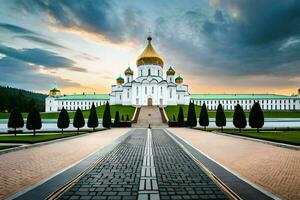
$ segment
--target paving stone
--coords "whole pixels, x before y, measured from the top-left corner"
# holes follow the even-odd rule
[[[161,199],[168,199],[165,192],[166,190],[169,197],[170,195],[170,199],[200,199],[205,198],[212,199],[216,199],[218,194],[224,194],[223,192],[183,150],[183,149],[176,144],[163,130],[159,129],[152,130],[153,150],[154,163],[156,172],[156,176],[160,195]],[[219,199],[229,199],[224,195],[219,197]]]
[[[100,199],[137,199],[141,169],[143,158],[146,139],[146,129],[144,130],[137,130],[133,133],[123,142],[116,147],[113,151],[109,153],[103,161],[99,163],[89,172],[79,179],[77,183],[62,195],[59,199],[71,199],[72,195],[80,195],[82,199],[85,195],[86,199]],[[76,192],[74,194],[69,192],[70,191]]]

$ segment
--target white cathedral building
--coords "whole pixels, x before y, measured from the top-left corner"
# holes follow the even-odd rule
[[[269,94],[190,94],[188,91],[188,85],[183,84],[183,79],[180,75],[175,77],[175,71],[173,67],[168,67],[166,72],[164,68],[164,61],[160,55],[155,51],[151,43],[153,37],[149,36],[147,46],[138,58],[136,62],[138,73],[135,79],[133,70],[129,67],[124,72],[125,78],[119,76],[116,80],[116,85],[112,85],[112,89],[110,94],[88,94],[62,95],[58,87],[51,88],[49,95],[46,99],[46,112],[55,112],[60,111],[63,107],[69,111],[73,111],[79,108],[83,110],[89,110],[93,102],[97,106],[104,105],[107,101],[112,105],[129,105],[137,107],[144,106],[159,106],[163,107],[171,105],[187,105],[191,101],[198,105],[206,104],[209,110],[216,110],[219,103],[223,105],[224,110],[234,110],[234,106],[239,103],[245,110],[250,110],[254,102],[257,101],[261,104],[262,109],[267,110],[300,110],[300,88],[298,94],[289,96],[285,95]]]
[[[183,83],[183,79],[180,75],[175,78],[175,72],[173,68],[169,67],[167,71],[165,77],[164,68],[164,61],[160,56],[154,49],[151,43],[152,38],[149,35],[148,40],[148,45],[142,53],[137,59],[136,63],[138,70],[138,75],[134,80],[134,74],[132,70],[128,67],[125,71],[125,81],[121,76],[117,78],[117,85],[112,85],[112,91],[110,95],[110,104],[112,105],[116,104],[138,106],[162,106],[184,104],[188,104],[190,100],[190,95],[188,91],[188,86]]]

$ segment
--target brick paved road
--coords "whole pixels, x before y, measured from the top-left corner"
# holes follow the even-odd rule
[[[212,158],[238,174],[260,186],[268,191],[281,197],[284,199],[300,199],[300,151],[275,146],[258,142],[225,136],[202,131],[184,128],[170,128],[169,130],[181,137],[192,145],[200,150]]]
[[[162,129],[153,130],[147,134],[147,129],[137,129],[123,142],[118,145],[103,161],[98,163],[94,168],[83,176],[72,186],[59,197],[60,200],[71,199],[160,199],[198,199],[228,199],[218,187],[193,161]],[[156,195],[159,191],[160,196]],[[153,143],[149,143],[152,139]]]
[[[160,129],[151,131],[153,132],[153,146],[154,162],[156,170],[156,174],[158,182],[158,186],[161,199],[228,199],[220,189],[216,185],[195,163],[164,131]]]
[[[116,147],[105,159],[105,160],[99,163],[89,172],[82,177],[78,182],[62,195],[59,199],[133,199],[137,199],[138,193],[142,162],[143,162],[144,150],[146,139],[146,129],[141,130],[136,130],[123,142]]]
[[[103,131],[96,133],[88,134],[84,136],[63,141],[50,144],[17,151],[12,152],[0,155],[0,199],[4,199],[13,194],[31,186],[65,168],[84,158],[98,149],[106,145],[111,143],[116,139],[128,131],[128,129],[113,129],[111,130]]]

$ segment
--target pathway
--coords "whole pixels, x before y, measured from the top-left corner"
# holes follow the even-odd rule
[[[198,199],[202,198],[209,199],[229,199],[224,193],[172,139],[161,129],[154,130],[147,133],[147,129],[137,129],[127,139],[116,147],[103,161],[98,163],[94,168],[83,176],[57,199],[138,199],[142,200],[145,199]]]
[[[0,155],[0,199],[3,199],[15,193],[23,190],[35,184],[69,166],[83,159],[100,148],[111,143],[116,139],[128,131],[128,129],[113,129],[110,130],[98,132],[75,138],[49,144],[22,150],[12,152]]]
[[[147,107],[141,107],[141,109],[139,115],[138,122],[135,124],[133,124],[133,127],[138,128],[147,128],[149,125],[150,123],[151,127],[159,128],[167,127],[165,123],[164,125],[162,122],[161,115],[159,109],[159,107],[153,106],[149,106]]]
[[[183,128],[169,128],[169,130],[179,136],[198,149],[210,157],[241,176],[262,187],[268,191],[285,199],[300,199],[300,152],[296,150],[293,150],[262,143],[226,136],[211,133],[198,130]]]

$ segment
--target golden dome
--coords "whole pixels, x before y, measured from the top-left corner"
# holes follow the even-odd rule
[[[151,43],[152,37],[150,36],[146,39],[148,40],[148,44],[144,51],[142,53],[138,58],[136,63],[137,65],[138,66],[147,64],[154,65],[158,65],[162,67],[163,67],[164,63],[163,59],[160,56],[154,49]]]
[[[176,83],[179,84],[183,83],[183,78],[179,75],[175,80]]]
[[[61,94],[60,89],[56,86],[55,86],[50,90],[49,95],[50,96],[60,96]]]
[[[134,72],[132,71],[130,67],[129,67],[125,70],[124,74],[127,75],[133,75]]]
[[[175,75],[175,70],[170,66],[166,73],[168,77],[170,75]]]
[[[116,80],[117,84],[120,85],[124,83],[124,79],[125,78],[121,77],[121,74]]]

